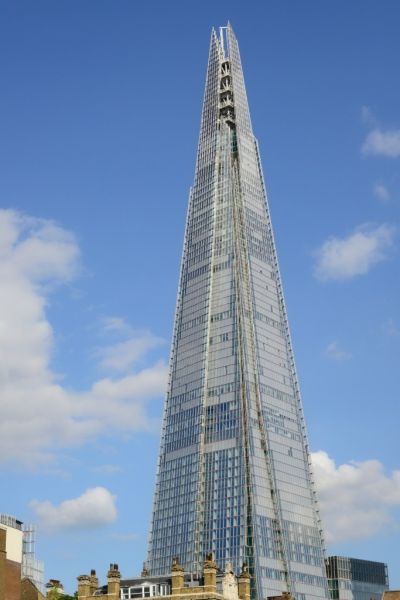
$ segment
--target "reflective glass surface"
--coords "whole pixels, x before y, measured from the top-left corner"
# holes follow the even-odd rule
[[[229,560],[238,574],[244,560],[248,563],[252,577],[252,596],[260,599],[290,591],[298,600],[328,598],[321,527],[312,480],[307,439],[273,235],[257,143],[252,130],[238,46],[232,28],[222,28],[220,37],[212,33],[194,184],[190,195],[170,364],[170,376],[166,401],[147,565],[152,575],[169,573],[173,557],[178,556],[186,571],[199,574],[206,553],[212,550],[220,568]]]

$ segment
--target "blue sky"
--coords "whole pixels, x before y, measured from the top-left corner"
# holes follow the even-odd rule
[[[51,2],[1,2],[0,35],[1,76],[0,113],[0,430],[1,511],[38,524],[37,555],[46,561],[46,577],[59,578],[72,593],[76,576],[95,567],[102,578],[110,562],[118,562],[124,576],[138,573],[145,556],[159,438],[159,421],[162,408],[188,191],[193,175],[210,30],[231,20],[240,44],[254,129],[260,144],[322,510],[327,532],[328,552],[388,562],[392,588],[400,588],[398,544],[400,528],[399,383],[400,327],[399,290],[400,145],[400,87],[398,75],[400,5],[394,1],[312,1],[150,2],[121,1]]]

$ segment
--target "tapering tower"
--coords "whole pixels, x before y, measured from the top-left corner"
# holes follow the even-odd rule
[[[321,528],[310,469],[310,459],[281,283],[258,148],[252,129],[237,40],[229,24],[217,33],[212,32],[194,184],[190,194],[171,355],[170,374],[164,416],[147,565],[152,575],[169,573],[174,556],[178,556],[186,571],[199,573],[206,553],[212,550],[220,567],[230,560],[237,575],[243,563],[247,562],[252,579],[252,598],[262,600],[286,591],[299,600],[328,598]]]

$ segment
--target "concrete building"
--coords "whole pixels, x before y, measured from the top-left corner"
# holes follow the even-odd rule
[[[22,552],[23,537],[22,526],[22,522],[8,515],[0,515],[0,600],[20,600],[21,596],[21,574]]]
[[[35,558],[35,526],[25,526],[21,521],[10,515],[0,514],[0,600],[42,600],[44,597],[43,593],[44,563]]]

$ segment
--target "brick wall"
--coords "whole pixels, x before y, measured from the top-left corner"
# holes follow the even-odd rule
[[[45,598],[30,579],[25,577],[21,582],[21,600],[45,600]]]
[[[12,561],[6,559],[5,578],[5,595],[4,600],[21,600],[21,564],[16,562]]]

